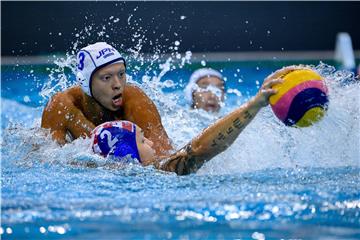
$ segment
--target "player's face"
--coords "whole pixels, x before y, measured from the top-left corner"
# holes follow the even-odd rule
[[[224,82],[220,79],[219,78],[210,76],[211,77],[204,77],[197,81],[198,88],[193,94],[193,104],[194,108],[200,108],[206,110],[204,111],[216,112],[220,110],[220,104],[224,99]]]
[[[109,110],[113,111],[117,111],[122,107],[123,103],[123,93],[126,83],[126,71],[124,63],[115,63],[117,64],[112,64],[100,69],[93,74],[92,81],[92,91],[93,97],[105,107]]]
[[[153,142],[148,139],[145,136],[144,138],[144,133],[142,129],[138,127],[137,126],[136,133],[136,140],[139,153],[141,160],[142,163],[146,165],[148,163],[155,158],[155,150],[151,147],[153,146]]]

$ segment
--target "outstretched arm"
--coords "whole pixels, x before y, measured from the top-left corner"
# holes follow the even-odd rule
[[[219,120],[212,125],[205,129],[201,134],[194,138],[191,142],[191,147],[194,155],[200,156],[206,161],[212,158],[227,149],[235,140],[238,136],[243,130],[251,121],[265,104],[264,104],[266,100],[271,93],[274,91],[270,89],[262,92],[240,107],[228,115]]]
[[[225,150],[231,145],[242,131],[250,122],[264,105],[262,103],[262,99],[269,94],[273,92],[273,90],[269,90],[265,93],[259,94],[248,102],[228,115],[220,119],[212,125],[207,128],[184,147],[168,158],[158,163],[157,168],[167,171],[173,171],[180,175],[186,175],[197,171],[204,163]]]
[[[226,116],[220,119],[212,125],[207,128],[184,147],[169,157],[155,164],[156,167],[162,170],[175,172],[180,175],[183,175],[195,172],[207,161],[227,149],[232,144],[242,131],[251,121],[256,115],[262,107],[268,105],[268,100],[270,96],[276,93],[276,91],[270,88],[274,85],[282,82],[282,80],[278,78],[290,71],[294,70],[294,67],[289,67],[280,70],[266,78],[262,86],[256,96],[246,103]]]

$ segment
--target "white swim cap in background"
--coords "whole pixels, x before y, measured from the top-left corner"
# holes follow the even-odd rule
[[[222,80],[223,80],[223,77],[220,72],[210,68],[203,68],[196,70],[191,76],[187,85],[184,90],[185,94],[185,99],[191,104],[193,103],[192,94],[195,89],[197,89],[196,83],[197,85],[197,83],[201,78],[208,77],[212,76],[217,77]]]
[[[104,42],[97,42],[97,43],[89,45],[83,48],[78,52],[77,57],[77,74],[76,78],[81,87],[84,92],[90,96],[92,96],[91,81],[92,75],[99,69],[108,65],[120,62],[125,64],[125,60],[117,50],[110,45]]]

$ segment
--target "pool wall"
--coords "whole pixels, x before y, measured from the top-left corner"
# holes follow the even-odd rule
[[[81,2],[2,2],[2,56],[8,56],[41,55],[51,53],[67,52],[76,38],[84,38],[86,43],[98,41],[109,41],[126,49],[134,46],[135,32],[139,32],[153,42],[143,41],[142,52],[154,52],[154,45],[163,46],[168,46],[175,41],[179,41],[179,51],[206,52],[289,51],[330,51],[335,47],[335,40],[337,32],[348,32],[353,40],[354,49],[360,49],[360,32],[358,28],[358,14],[360,10],[360,2],[231,2],[208,2],[204,1],[196,2],[176,1],[170,2]],[[89,36],[87,31],[79,31],[85,27],[89,30],[98,33]],[[42,14],[33,14],[38,11]]]

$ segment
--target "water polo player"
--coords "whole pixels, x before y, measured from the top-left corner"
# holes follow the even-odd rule
[[[202,68],[195,71],[190,77],[189,82],[185,88],[185,97],[187,101],[188,101],[192,108],[198,109],[202,109],[206,111],[213,112],[217,112],[221,109],[221,104],[224,100],[225,90],[224,92],[225,83],[221,74],[217,71],[213,69],[209,68]]]
[[[163,154],[172,149],[167,135],[164,129],[157,109],[153,102],[148,98],[142,90],[126,82],[126,64],[125,60],[117,50],[111,46],[103,42],[99,42],[88,46],[80,50],[77,55],[77,79],[80,86],[75,86],[54,95],[46,106],[43,112],[41,125],[43,128],[50,129],[52,136],[58,143],[64,144],[72,138],[88,137],[93,129],[104,122],[116,120],[128,120],[133,122],[143,129],[145,136],[154,142],[153,148],[157,154]]]
[[[220,119],[208,127],[201,133],[193,139],[181,149],[172,154],[162,155],[158,154],[153,148],[154,143],[143,136],[140,128],[130,122],[118,121],[105,123],[97,127],[93,133],[93,149],[95,153],[114,158],[118,161],[129,161],[129,159],[135,159],[145,166],[152,165],[161,170],[174,172],[180,175],[196,172],[204,163],[225,150],[231,145],[242,131],[250,122],[255,116],[261,108],[268,105],[270,96],[276,93],[272,86],[283,81],[279,77],[294,69],[294,67],[289,67],[277,71],[266,79],[256,96],[246,103],[229,114]]]

